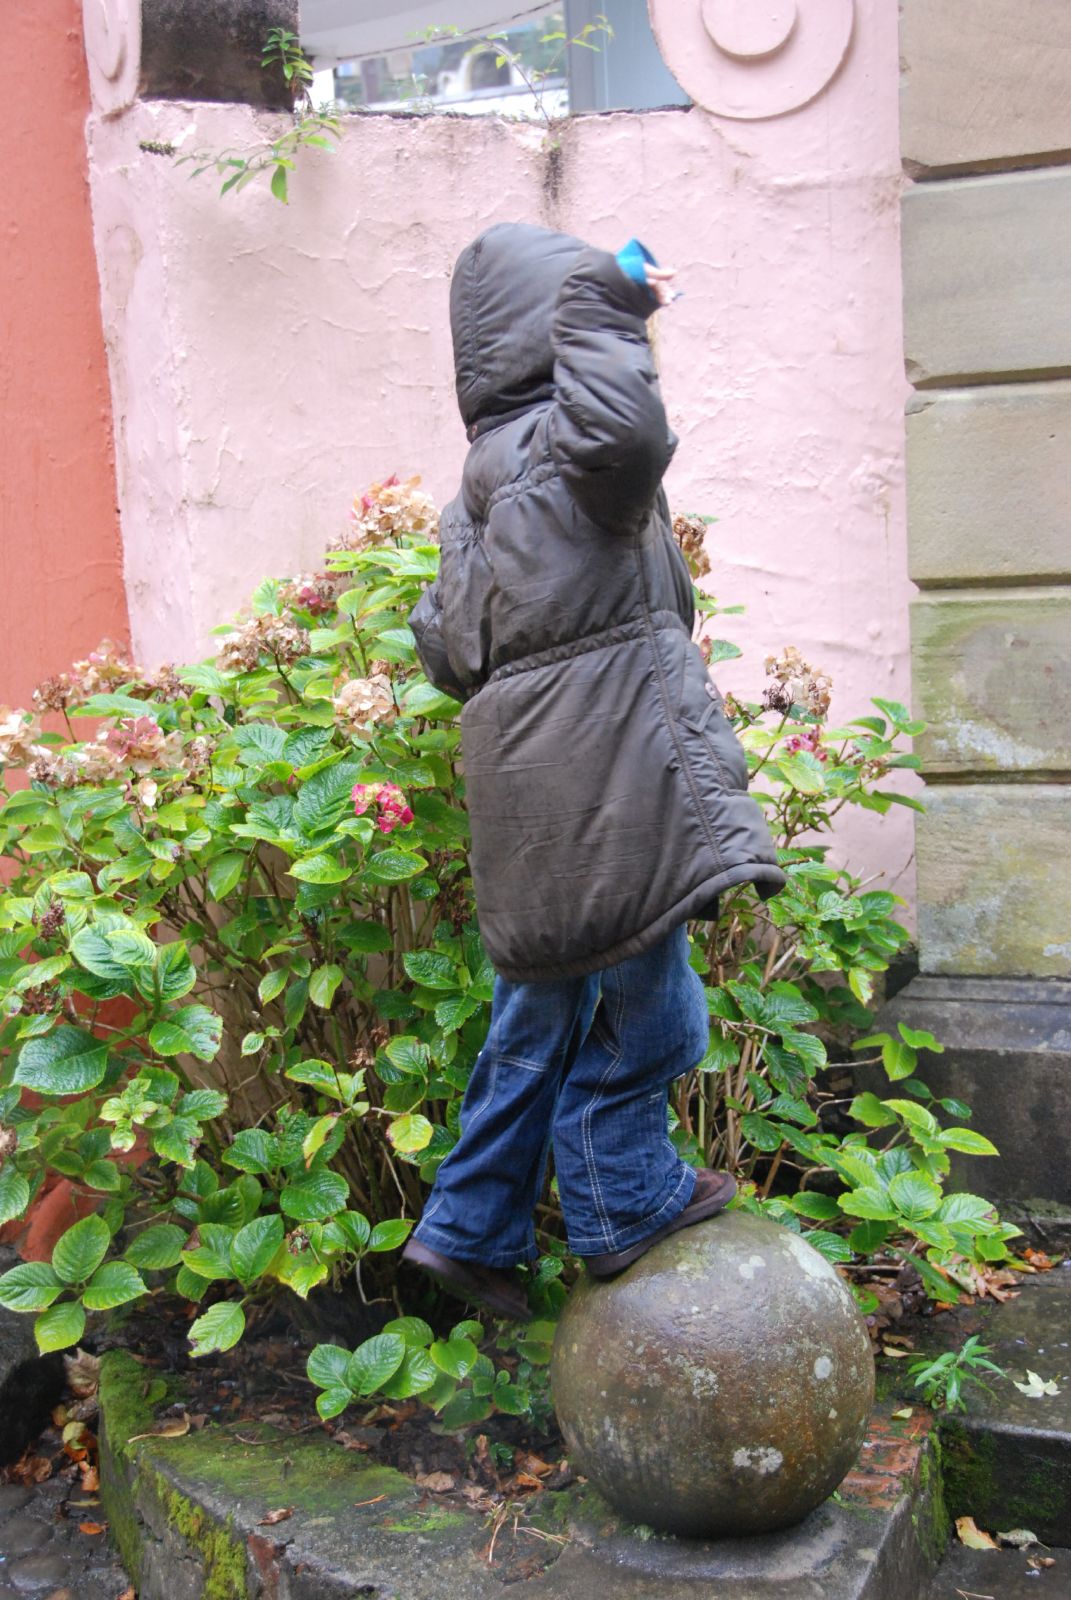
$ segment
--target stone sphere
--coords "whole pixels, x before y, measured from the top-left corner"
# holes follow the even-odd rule
[[[583,1278],[569,1297],[556,1334],[551,1371],[554,1404],[572,1464],[628,1519],[663,1532],[697,1538],[768,1532],[796,1524],[830,1495],[858,1457],[874,1399],[874,1366],[866,1324],[849,1289],[830,1263],[800,1236],[763,1217],[732,1210],[667,1237],[612,1281]]]

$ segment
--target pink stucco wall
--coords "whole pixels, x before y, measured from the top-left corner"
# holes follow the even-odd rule
[[[580,117],[566,125],[554,156],[535,127],[465,118],[353,118],[336,157],[303,156],[285,209],[259,184],[221,201],[214,181],[139,151],[138,140],[185,140],[184,149],[250,145],[280,121],[244,107],[143,103],[89,124],[95,222],[115,408],[127,584],[135,647],[145,659],[196,655],[262,574],[310,569],[357,488],[390,472],[419,473],[438,498],[453,493],[466,443],[454,408],[447,303],[449,272],[460,246],[490,221],[518,218],[567,229],[613,249],[634,233],[678,270],[685,297],[662,317],[659,354],[671,420],[682,441],[667,484],[675,508],[711,514],[717,595],[748,610],[723,625],[747,654],[719,671],[723,686],[758,696],[764,655],[792,642],[835,677],[834,717],[865,713],[871,693],[908,699],[907,598],[902,472],[904,380],[900,323],[897,9],[886,0],[858,0],[850,47],[832,79],[806,106],[783,115],[728,118],[700,109]],[[910,894],[912,839],[909,813],[850,820],[841,847]],[[661,6],[663,32],[692,8]]]

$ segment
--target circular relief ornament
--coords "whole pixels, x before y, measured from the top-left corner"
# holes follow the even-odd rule
[[[853,0],[648,0],[650,19],[664,61],[679,83],[697,104],[722,117],[743,120],[772,118],[806,105],[830,83],[848,52],[854,20]]]
[[[83,0],[83,28],[90,83],[94,106],[103,116],[116,113],[131,105],[137,97],[141,49],[141,0]]]

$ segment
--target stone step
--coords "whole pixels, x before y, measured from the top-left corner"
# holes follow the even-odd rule
[[[992,1379],[990,1392],[969,1388],[965,1393],[966,1411],[940,1417],[939,1428],[945,1504],[952,1518],[970,1514],[986,1532],[1027,1527],[1048,1544],[1071,1547],[1071,1266],[1065,1265],[1024,1279],[1019,1295],[1001,1304],[983,1302],[936,1317],[916,1343],[916,1354],[934,1354],[960,1346],[972,1332],[993,1350],[989,1358],[1006,1370],[1006,1378]],[[917,1401],[918,1393],[900,1361],[879,1386],[885,1396]],[[1015,1387],[1015,1380],[1026,1383],[1028,1369],[1057,1384],[1059,1393],[1031,1399]]]
[[[1065,1600],[1071,1592],[1071,1549],[995,1550],[974,1550],[959,1544],[949,1552],[920,1600],[963,1600],[964,1595],[990,1597],[994,1600]],[[1053,1557],[1054,1565],[1048,1568],[1032,1568],[1029,1559],[1031,1555]]]
[[[129,1439],[152,1425],[143,1399],[144,1371],[124,1352],[104,1357],[102,1376],[102,1499],[141,1600],[201,1600],[204,1595],[252,1600],[285,1593],[289,1600],[345,1600],[356,1594],[396,1600],[499,1600],[504,1586],[520,1580],[533,1600],[687,1600],[892,1600],[924,1593],[948,1532],[936,1490],[935,1454],[925,1412],[905,1423],[877,1415],[857,1465],[835,1494],[797,1527],[772,1535],[704,1542],[662,1537],[619,1520],[585,1484],[541,1495],[495,1531],[486,1518],[463,1505],[431,1497],[399,1473],[365,1462],[321,1435],[289,1435],[250,1425],[239,1439],[214,1428],[180,1438]],[[283,1505],[294,1509],[284,1523],[264,1525],[266,1513]]]

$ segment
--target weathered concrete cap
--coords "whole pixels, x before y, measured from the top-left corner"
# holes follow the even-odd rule
[[[737,1210],[671,1235],[612,1282],[585,1279],[574,1289],[558,1326],[551,1374],[555,1408],[573,1460],[618,1512],[658,1530],[694,1538],[773,1531],[799,1522],[831,1493],[857,1458],[874,1394],[873,1362],[865,1323],[849,1290],[832,1265],[801,1237],[767,1219]]]

